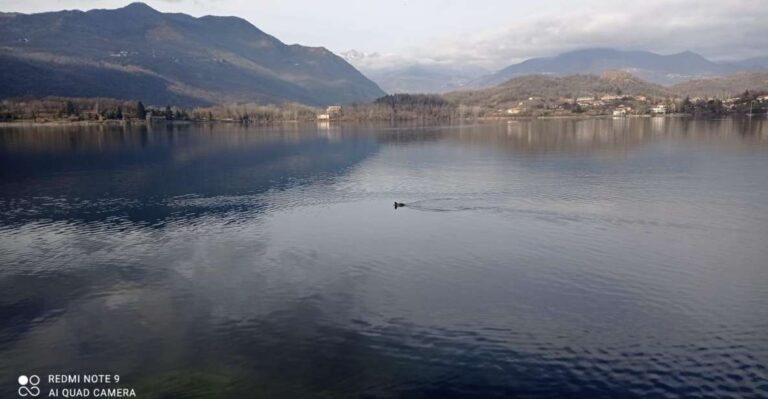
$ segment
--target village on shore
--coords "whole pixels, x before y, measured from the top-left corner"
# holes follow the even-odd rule
[[[295,121],[325,123],[345,121],[443,121],[473,119],[505,119],[551,117],[636,117],[669,115],[673,116],[718,117],[733,115],[765,115],[768,108],[768,93],[746,91],[740,95],[723,98],[714,97],[656,98],[643,95],[624,95],[618,94],[551,99],[533,96],[506,107],[467,105],[446,100],[441,95],[409,94],[388,95],[369,103],[330,106],[323,108],[291,103],[278,105],[238,104],[190,108],[145,106],[142,102],[100,98],[76,98],[56,97],[12,99],[0,101],[0,123],[153,123],[176,122],[228,122],[252,124],[264,124]]]
[[[642,95],[615,95],[589,96],[573,98],[560,98],[554,101],[539,97],[530,97],[526,100],[518,102],[516,106],[504,109],[498,109],[493,113],[497,116],[563,116],[575,113],[596,116],[607,116],[620,117],[665,115],[674,114],[679,115],[718,116],[730,114],[747,114],[764,113],[768,103],[768,94],[760,93],[751,93],[747,91],[739,96],[733,96],[722,99],[716,97],[672,98],[657,99]]]

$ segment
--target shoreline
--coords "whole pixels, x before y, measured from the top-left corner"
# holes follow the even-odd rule
[[[555,120],[559,119],[568,120],[613,119],[676,118],[682,118],[702,120],[720,120],[730,118],[752,118],[748,115],[734,114],[726,115],[698,116],[687,114],[660,114],[658,115],[629,115],[623,116],[601,115],[563,115],[529,116],[490,116],[447,121],[438,119],[434,120],[419,120],[421,119],[391,121],[387,120],[347,120],[343,119],[330,121],[294,120],[276,121],[268,124],[246,123],[233,120],[167,120],[149,121],[136,119],[132,120],[110,120],[98,121],[94,120],[74,121],[63,120],[41,121],[24,120],[5,122],[0,122],[0,128],[7,127],[64,127],[81,126],[85,127],[104,126],[114,127],[119,126],[159,126],[205,124],[229,124],[249,126],[273,126],[285,124],[326,125],[338,125],[354,123],[387,123],[391,122],[404,123],[448,123],[474,121],[483,122],[526,121],[539,119],[546,120]],[[766,115],[757,115],[757,119],[765,119]]]

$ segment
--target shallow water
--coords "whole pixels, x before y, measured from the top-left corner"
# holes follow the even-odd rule
[[[586,398],[767,397],[768,388],[768,120],[695,121],[679,119],[649,118],[610,120],[557,120],[443,127],[325,127],[244,128],[236,125],[116,128],[82,127],[0,128],[0,397],[16,397],[17,375],[91,372],[121,374],[121,386],[134,388],[140,398],[275,397],[582,397]]]

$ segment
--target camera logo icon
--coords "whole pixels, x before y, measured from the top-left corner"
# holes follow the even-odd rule
[[[27,375],[20,375],[18,378],[19,387],[18,390],[18,395],[22,397],[35,397],[39,396],[40,392],[40,388],[37,386],[40,384],[40,380],[39,376],[35,375],[25,376]]]

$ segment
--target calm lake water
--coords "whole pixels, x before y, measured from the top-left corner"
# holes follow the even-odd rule
[[[248,128],[234,125],[133,127],[0,128],[0,398],[16,398],[18,374],[119,373],[122,387],[134,388],[139,398],[363,397],[442,398],[574,397],[585,398],[768,397],[768,120],[710,121],[648,118],[612,120],[558,120],[441,127],[314,127]],[[395,211],[394,200],[408,205]]]

